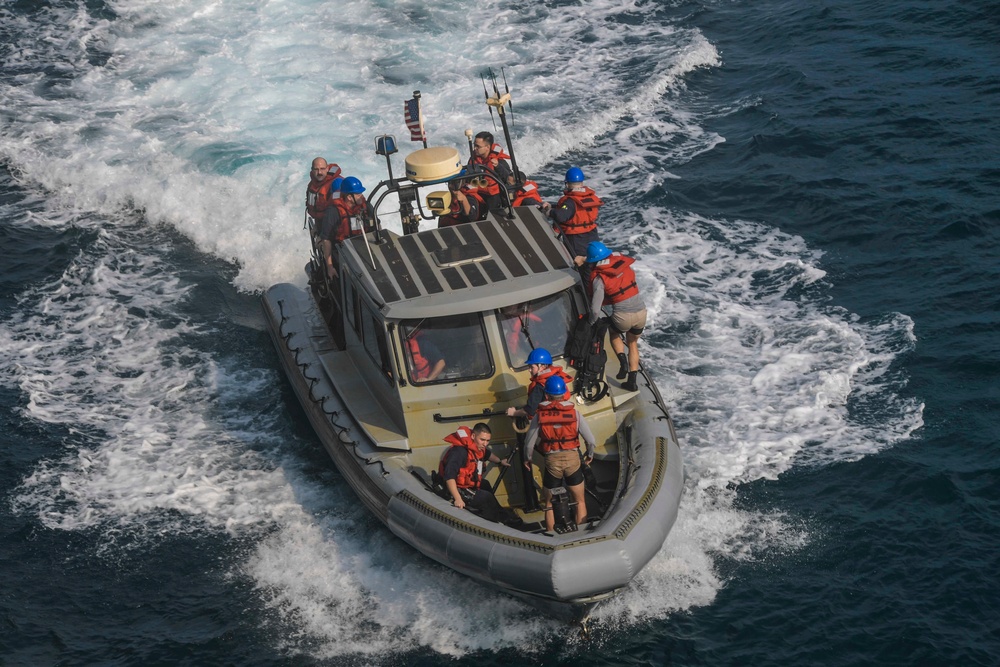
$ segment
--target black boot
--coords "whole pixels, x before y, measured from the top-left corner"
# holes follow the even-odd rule
[[[638,387],[636,381],[637,371],[628,371],[627,375],[628,379],[625,383],[621,384],[623,388],[629,391],[637,391]]]
[[[617,356],[620,363],[620,368],[616,376],[616,379],[621,380],[626,379],[628,372],[628,366],[627,357],[625,353],[618,353]]]

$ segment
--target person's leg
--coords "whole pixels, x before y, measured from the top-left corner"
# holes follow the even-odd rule
[[[489,521],[498,522],[500,518],[501,508],[494,495],[490,492],[479,489],[468,505],[485,519]]]
[[[585,496],[584,483],[573,485],[568,488],[576,504],[576,522],[577,526],[582,526],[586,520],[587,514],[586,501]]]
[[[575,522],[578,527],[585,521],[587,515],[586,502],[584,492],[584,475],[581,460],[578,449],[559,453],[563,460],[563,469],[565,484],[576,506],[575,515]]]
[[[637,371],[639,368],[639,355],[637,342],[639,338],[639,334],[635,334],[630,331],[626,335],[626,343],[628,350],[629,371]]]
[[[548,488],[543,487],[544,513],[544,518],[546,531],[553,532],[555,523],[554,516],[554,512],[552,502],[552,495]]]
[[[627,377],[628,367],[628,359],[625,353],[626,346],[622,339],[623,333],[629,329],[629,325],[620,312],[613,311],[610,320],[609,336],[610,336],[612,348],[620,364],[619,372],[616,375],[616,379],[623,380]]]

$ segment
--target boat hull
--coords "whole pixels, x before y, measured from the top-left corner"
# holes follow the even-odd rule
[[[424,555],[459,572],[528,601],[554,615],[575,619],[585,618],[597,603],[623,590],[660,549],[675,520],[683,486],[683,463],[673,427],[653,384],[646,377],[619,429],[624,436],[616,501],[596,526],[561,535],[529,533],[485,520],[431,493],[414,466],[409,452],[379,447],[351,414],[322,358],[336,348],[311,294],[292,285],[282,284],[270,288],[261,299],[269,330],[283,368],[315,432],[342,475],[365,506],[396,535]]]

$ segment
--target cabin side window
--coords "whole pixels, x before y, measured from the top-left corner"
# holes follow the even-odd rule
[[[569,335],[577,319],[578,312],[573,300],[571,292],[568,290],[555,295],[503,308],[498,313],[508,359],[512,368],[526,367],[526,360],[531,351],[536,348],[543,348],[549,351],[554,358],[564,355]]]
[[[392,381],[392,367],[390,362],[384,328],[379,318],[366,304],[361,310],[361,316],[363,332],[362,336],[366,351],[382,372],[383,376]]]
[[[492,377],[494,370],[492,354],[486,340],[484,324],[481,314],[473,313],[445,317],[416,320],[407,320],[400,323],[401,340],[408,374],[412,383],[417,384],[460,381]]]

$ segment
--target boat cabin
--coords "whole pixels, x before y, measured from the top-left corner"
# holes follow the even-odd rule
[[[382,450],[410,452],[415,470],[430,475],[447,445],[442,440],[459,426],[487,422],[493,431],[492,450],[505,458],[518,446],[513,421],[504,414],[507,408],[524,406],[530,375],[526,359],[531,350],[540,346],[550,351],[556,364],[568,371],[564,352],[575,323],[587,314],[588,305],[578,270],[544,215],[534,205],[487,213],[484,220],[401,235],[375,224],[376,230],[349,238],[337,247],[339,271],[337,279],[312,287],[339,349],[323,353],[322,360],[362,431]],[[599,457],[617,458],[615,403],[632,395],[609,396],[593,404],[578,403],[599,441]],[[497,489],[497,496],[516,491],[518,475],[510,475],[507,489]],[[416,198],[401,187],[400,202]]]

